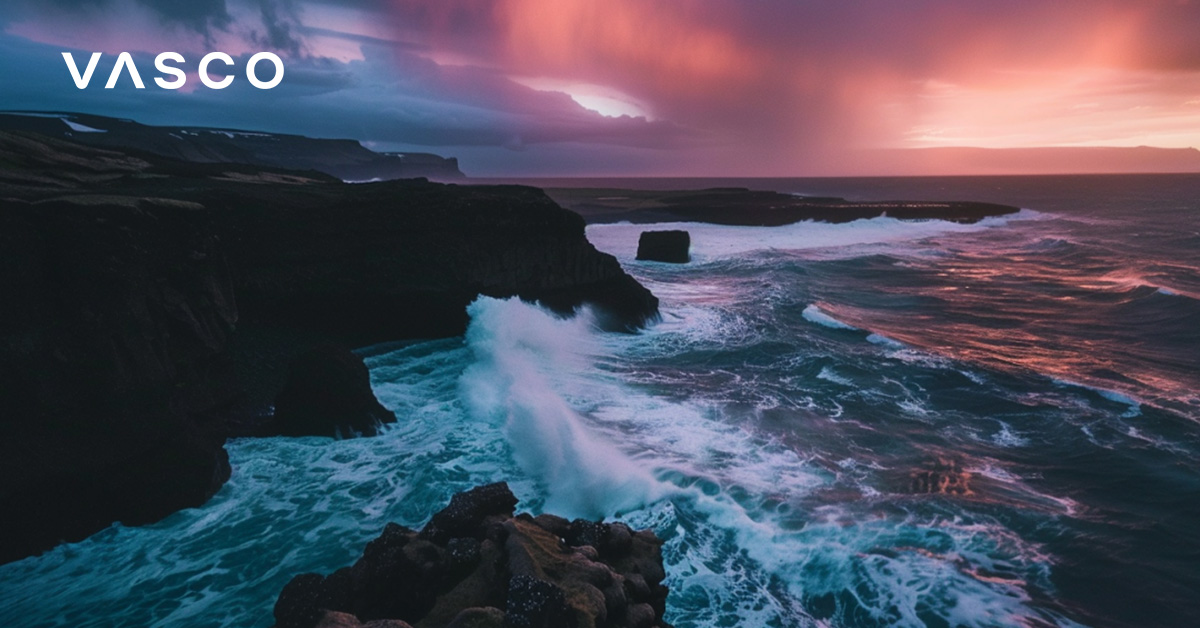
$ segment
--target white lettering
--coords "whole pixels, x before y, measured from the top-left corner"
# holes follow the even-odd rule
[[[212,89],[222,89],[229,86],[235,78],[231,75],[226,77],[220,81],[214,81],[208,76],[207,69],[209,63],[215,59],[219,59],[228,66],[233,66],[233,59],[227,54],[223,52],[211,52],[202,57],[199,67],[199,75],[202,82],[208,87]]]
[[[120,53],[107,83],[105,89],[112,89],[116,84],[120,76],[122,67],[127,67],[134,84],[137,89],[144,89],[145,86],[138,72],[131,55],[127,52]]]
[[[284,67],[280,58],[272,52],[260,52],[253,55],[250,59],[248,63],[246,72],[247,78],[254,87],[261,89],[271,89],[278,85],[282,80],[284,73]],[[273,80],[266,82],[260,81],[257,77],[255,71],[256,64],[262,59],[266,59],[272,62],[275,67],[275,74]]]
[[[185,62],[184,56],[176,52],[163,52],[156,57],[155,62],[156,69],[162,74],[177,77],[173,80],[164,80],[164,78],[156,77],[155,81],[162,89],[178,89],[184,86],[186,82],[186,75],[184,71],[176,67],[166,65],[166,61],[170,60],[179,63]]]
[[[73,79],[78,89],[85,89],[88,85],[102,53],[98,52],[92,53],[84,74],[81,77],[72,53],[68,52],[61,52],[64,58]]]
[[[246,66],[246,78],[257,89],[271,89],[281,84],[285,71],[283,61],[276,53],[260,52],[250,56]],[[186,85],[187,73],[177,64],[186,64],[186,59],[179,52],[162,52],[155,57],[154,64],[161,76],[153,78],[161,89],[180,89]],[[230,67],[234,66],[234,59],[227,53],[215,51],[207,53],[200,61],[198,71],[201,82],[210,89],[224,89],[233,83],[235,76],[230,74],[215,80],[208,72],[209,64],[218,61]],[[77,88],[82,90],[88,87],[102,56],[101,52],[93,52],[86,67],[82,74],[72,52],[62,52],[65,63]],[[111,89],[115,87],[123,72],[127,70],[136,89],[144,89],[145,85],[131,54],[127,52],[120,52],[104,89]],[[274,75],[269,81],[258,79],[256,68],[259,62],[265,60],[274,65]]]

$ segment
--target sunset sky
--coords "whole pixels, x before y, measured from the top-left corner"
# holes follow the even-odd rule
[[[0,109],[55,109],[129,117],[146,123],[221,126],[359,139],[378,149],[424,150],[460,157],[465,171],[478,175],[805,175],[853,171],[856,151],[879,148],[1085,146],[1200,147],[1200,0],[830,0],[6,0],[0,11]],[[192,67],[209,50],[223,50],[243,61],[259,49],[277,51],[287,64],[284,82],[273,91],[254,90],[242,77],[223,92],[203,88],[194,77],[178,93],[155,87],[153,57],[161,51],[180,51]],[[88,90],[76,89],[60,52],[73,50],[82,65],[91,51],[134,53],[148,89],[134,90],[126,77],[116,90],[102,89],[116,56],[105,55]]]

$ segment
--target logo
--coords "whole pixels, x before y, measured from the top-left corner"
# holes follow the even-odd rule
[[[284,66],[279,56],[270,52],[259,52],[251,56],[246,66],[246,79],[257,89],[273,89],[283,80]],[[163,76],[153,78],[155,82],[161,89],[178,89],[184,87],[187,81],[187,74],[180,68],[167,63],[180,64],[187,60],[178,52],[161,52],[155,59],[154,66]],[[214,80],[208,73],[209,66],[216,60],[227,66],[234,66],[233,57],[223,52],[210,52],[200,59],[198,74],[201,82],[210,89],[225,89],[236,79],[232,74],[218,80]],[[130,52],[121,52],[118,56],[104,89],[114,88],[123,71],[127,71],[137,89],[144,89],[145,85]],[[93,52],[85,70],[81,73],[72,53],[63,51],[64,60],[77,88],[81,90],[87,88],[102,56],[101,52]],[[274,65],[274,77],[267,81],[260,80],[256,73],[256,65],[265,60]],[[175,78],[166,80],[167,75]]]

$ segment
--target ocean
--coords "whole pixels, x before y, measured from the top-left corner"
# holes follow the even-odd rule
[[[331,571],[352,562],[390,520],[418,528],[458,490],[507,479],[525,511],[618,520],[653,529],[665,540],[669,621],[679,628],[737,626],[1200,626],[1200,175],[1126,176],[553,181],[546,184],[669,188],[735,186],[863,200],[980,200],[1018,205],[1022,212],[969,225],[879,218],[835,225],[808,223],[768,228],[701,225],[591,225],[587,236],[662,299],[662,321],[637,335],[597,332],[588,312],[564,321],[521,301],[481,298],[472,305],[466,337],[381,345],[363,350],[377,395],[401,420],[379,437],[337,441],[319,438],[238,439],[228,443],[234,476],[210,502],[142,528],[116,525],[87,539],[0,568],[0,626],[270,626],[273,601],[293,574]],[[673,265],[633,260],[640,230],[685,227],[692,237],[692,264]]]

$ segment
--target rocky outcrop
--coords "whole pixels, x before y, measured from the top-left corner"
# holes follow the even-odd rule
[[[464,178],[456,159],[425,153],[377,153],[350,139],[318,139],[295,135],[197,127],[166,127],[145,125],[129,120],[77,113],[39,114],[0,113],[0,130],[36,132],[45,136],[72,141],[95,147],[147,154],[190,163],[217,164],[238,164],[294,170],[314,170],[345,180],[360,181],[423,177],[441,180],[455,180]]]
[[[179,509],[204,503],[230,475],[220,427],[221,412],[237,400],[231,360],[225,349],[237,319],[234,283],[208,215],[197,205],[157,198],[115,202],[87,198],[34,204],[6,199],[0,206],[0,390],[0,503],[5,532],[0,541],[0,562],[44,550],[63,539],[80,539],[118,520],[131,525],[149,523]]]
[[[362,359],[344,347],[328,344],[309,349],[292,360],[288,378],[274,403],[274,415],[269,428],[271,433],[289,436],[374,436],[383,424],[395,422],[395,414],[380,404],[370,386],[369,372]]]
[[[85,146],[31,134],[0,132],[0,458],[0,509],[6,522],[0,540],[0,561],[13,560],[96,532],[117,520],[129,525],[151,522],[179,509],[204,503],[230,474],[222,443],[229,434],[258,435],[297,355],[326,343],[357,346],[389,340],[462,334],[468,321],[464,309],[477,295],[518,296],[568,313],[585,303],[596,303],[613,329],[633,329],[656,315],[657,299],[586,241],[583,221],[531,187],[458,187],[420,180],[348,185],[321,175],[217,164],[188,164]],[[361,433],[382,416],[364,393],[361,369],[349,366],[343,392],[313,390],[293,403],[283,396],[284,417],[319,411]]]
[[[540,189],[518,186],[460,186],[412,180],[357,185],[243,186],[234,195],[221,188],[197,196],[203,203],[221,213],[222,240],[238,273],[239,300],[245,325],[283,325],[326,335],[355,346],[403,337],[436,337],[462,334],[467,322],[465,307],[480,294],[497,297],[519,296],[567,314],[587,301],[604,311],[611,329],[634,329],[657,314],[657,299],[624,272],[614,257],[599,252],[586,240],[584,220],[551,201]]]
[[[672,263],[688,263],[690,259],[690,236],[687,231],[679,230],[669,230],[665,231],[647,231],[641,233],[636,256],[636,260],[656,261]]]
[[[637,628],[668,627],[663,618],[666,597],[660,540],[650,531],[633,531],[622,523],[607,524],[582,520],[570,521],[551,515],[513,515],[517,500],[502,482],[459,494],[419,532],[389,523],[379,538],[369,543],[358,561],[329,575],[307,574],[297,575],[283,589],[273,610],[277,628],[312,628],[316,626],[373,626],[382,621],[406,622],[416,628],[514,627],[543,628]]]

